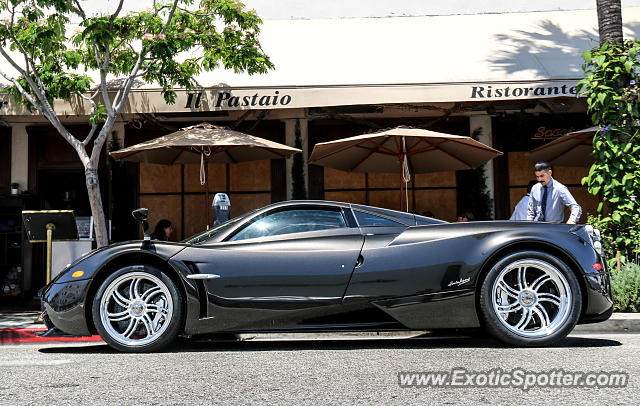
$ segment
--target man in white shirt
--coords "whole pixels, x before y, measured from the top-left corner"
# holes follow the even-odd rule
[[[572,212],[566,224],[575,224],[581,216],[582,210],[569,191],[567,187],[552,178],[552,166],[547,162],[537,162],[534,167],[534,172],[538,183],[531,190],[528,208],[527,220],[553,222],[564,222],[564,207],[568,206]]]
[[[520,221],[527,220],[528,210],[528,206],[530,194],[533,186],[539,182],[531,180],[527,187],[527,191],[525,195],[521,199],[516,206],[512,215],[509,220],[518,220]]]

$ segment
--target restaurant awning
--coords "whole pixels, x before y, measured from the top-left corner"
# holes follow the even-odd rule
[[[266,20],[261,35],[261,45],[277,67],[267,74],[250,76],[223,70],[204,73],[198,78],[203,90],[194,92],[179,91],[177,103],[167,106],[155,84],[145,84],[132,93],[128,112],[172,112],[291,108],[368,104],[510,100],[576,96],[575,86],[581,75],[582,52],[595,46],[598,38],[596,9],[587,10],[517,13],[406,17],[294,20]],[[640,7],[623,8],[625,36],[629,38],[639,37],[640,31]],[[4,114],[24,113],[5,95]],[[60,114],[78,112],[82,107],[74,109],[70,106],[58,110]]]

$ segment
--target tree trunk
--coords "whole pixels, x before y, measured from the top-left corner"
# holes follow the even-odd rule
[[[600,45],[602,45],[606,42],[617,42],[622,44],[623,40],[621,7],[621,0],[596,0],[597,4],[598,23],[599,27]]]
[[[97,168],[93,168],[90,164],[85,167],[86,184],[93,218],[96,242],[99,248],[108,244],[108,235],[104,213],[101,195]]]

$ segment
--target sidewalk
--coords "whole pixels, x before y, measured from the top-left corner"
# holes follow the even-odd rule
[[[0,312],[0,345],[26,343],[41,343],[59,341],[67,342],[78,341],[100,341],[100,336],[82,337],[37,337],[35,333],[47,331],[43,323],[35,322],[40,312],[32,311],[24,311],[22,312]],[[640,333],[640,313],[614,313],[610,319],[604,322],[591,324],[579,325],[574,329],[574,333]],[[410,337],[416,335],[416,332],[385,332],[377,333],[365,332],[361,333],[355,332],[347,332],[343,333],[311,333],[305,334],[305,338],[310,337],[321,339],[329,337],[360,338],[372,338],[396,336]],[[241,334],[239,339],[258,339],[262,340],[283,339],[294,339],[299,336],[298,332],[288,334]]]
[[[41,333],[47,330],[46,326],[41,322],[37,322],[40,311],[23,311],[21,312],[0,312],[0,345],[31,343],[62,342],[84,342],[101,341],[100,336],[80,337],[38,337],[35,333]]]

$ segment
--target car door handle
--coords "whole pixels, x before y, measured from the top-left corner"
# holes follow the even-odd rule
[[[189,279],[203,280],[207,279],[211,279],[220,278],[220,275],[214,274],[191,274],[186,276]]]

